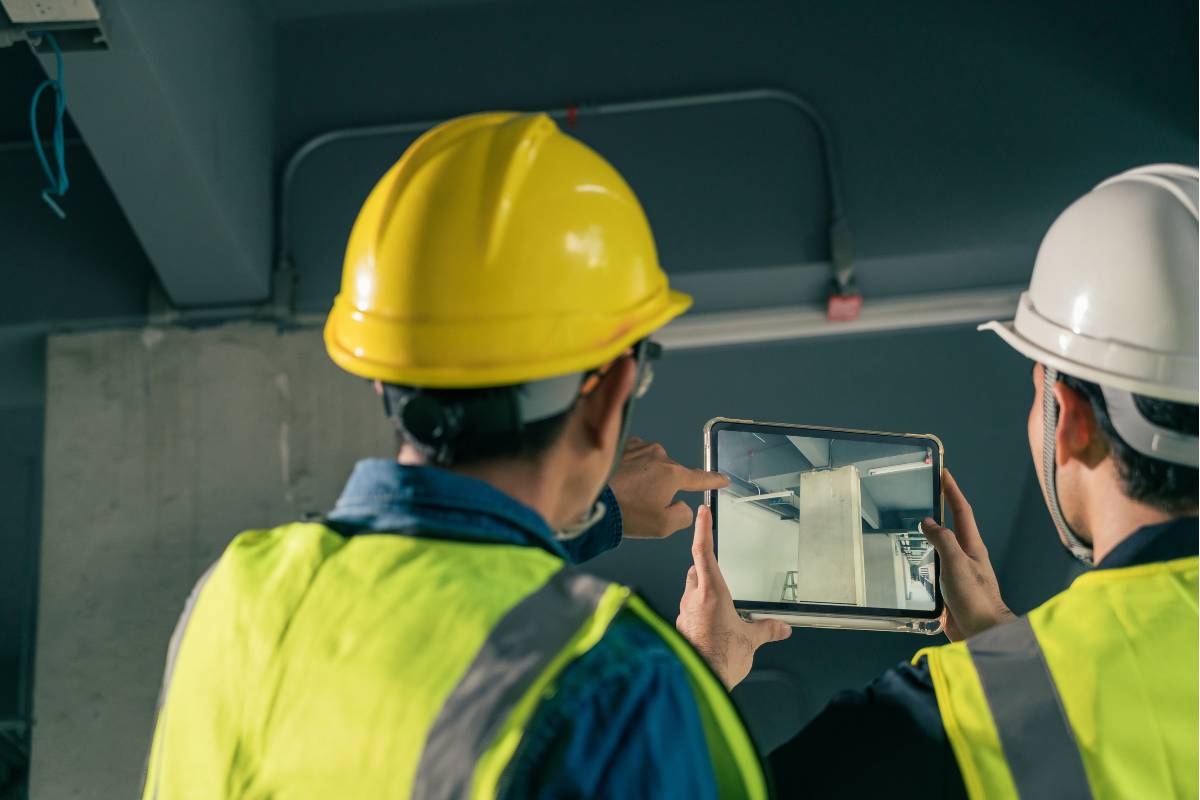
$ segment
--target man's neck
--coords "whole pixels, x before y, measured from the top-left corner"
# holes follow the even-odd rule
[[[1088,529],[1092,536],[1094,562],[1099,563],[1122,542],[1144,527],[1168,522],[1186,514],[1168,512],[1131,500],[1117,489],[1089,507]]]
[[[524,460],[512,459],[501,462],[497,461],[449,467],[448,471],[484,482],[537,512],[553,530],[566,524],[557,520],[559,499],[563,495],[552,471],[546,469],[544,465]],[[428,463],[410,447],[404,446],[398,457],[399,464],[423,466]]]

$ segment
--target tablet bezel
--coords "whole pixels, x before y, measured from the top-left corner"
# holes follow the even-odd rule
[[[819,435],[827,438],[854,441],[876,441],[910,445],[917,441],[924,442],[930,449],[934,460],[932,505],[935,521],[944,525],[944,500],[942,486],[942,469],[944,461],[944,448],[939,438],[932,434],[895,433],[799,424],[766,422],[725,418],[716,418],[709,421],[704,428],[705,452],[705,468],[711,471],[717,468],[719,432],[725,430],[790,435],[802,430],[803,435]],[[833,604],[799,603],[734,600],[735,609],[758,616],[764,614],[800,617],[811,616],[844,618],[849,622],[866,618],[893,620],[919,620],[925,622],[939,619],[945,609],[940,589],[940,558],[935,551],[934,566],[935,604],[933,610],[903,609]],[[714,551],[719,566],[719,524],[716,491],[708,491],[705,500],[712,514]]]

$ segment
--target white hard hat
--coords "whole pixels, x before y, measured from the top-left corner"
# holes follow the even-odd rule
[[[1198,335],[1198,177],[1197,169],[1176,165],[1154,165],[1130,170],[1105,181],[1061,213],[1046,235],[1038,252],[1029,290],[1023,293],[1013,322],[989,322],[979,328],[994,331],[1019,352],[1062,372],[1104,386],[1154,398],[1191,404],[1198,403]]]
[[[1061,214],[1048,231],[1039,250],[1029,290],[1022,293],[1014,321],[985,323],[980,330],[993,330],[1018,351],[1055,371],[1101,385],[1110,417],[1116,432],[1135,450],[1158,459],[1193,467],[1199,462],[1196,437],[1154,425],[1138,412],[1131,394],[1194,405],[1200,401],[1200,310],[1200,251],[1198,247],[1200,174],[1194,167],[1161,164],[1132,169],[1104,181]]]
[[[1117,434],[1133,449],[1152,458],[1195,468],[1200,460],[1197,436],[1157,426],[1139,411],[1133,394],[1196,406],[1199,402],[1200,301],[1200,211],[1200,173],[1193,167],[1163,164],[1132,169],[1104,181],[1061,213],[1044,238],[1037,256],[1029,290],[1022,293],[1014,321],[990,321],[979,328],[995,332],[1019,352],[1045,365],[1043,400],[1043,470],[1048,506],[1063,544],[1080,560],[1092,564],[1092,546],[1071,530],[1062,512],[1056,486],[1055,432],[1058,409],[1052,389],[1061,373],[1100,385],[1109,418]]]

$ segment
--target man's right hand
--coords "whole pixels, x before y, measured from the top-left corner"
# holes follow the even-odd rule
[[[729,480],[720,473],[688,468],[670,458],[662,445],[632,436],[628,439],[622,459],[609,484],[619,505],[626,539],[662,539],[689,526],[693,520],[692,508],[684,501],[674,499],[677,492],[716,490],[729,486]]]
[[[952,642],[968,638],[999,624],[1012,620],[1016,617],[1003,601],[995,574],[989,559],[988,552],[979,533],[971,507],[948,470],[943,470],[943,488],[957,531],[939,525],[931,518],[926,518],[921,525],[922,532],[937,551],[941,561],[940,583],[945,605],[942,619],[945,632]]]

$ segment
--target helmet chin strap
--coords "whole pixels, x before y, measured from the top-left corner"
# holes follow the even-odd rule
[[[647,340],[643,340],[635,349],[636,370],[633,387],[623,407],[621,428],[613,461],[603,485],[607,486],[619,468],[630,433],[633,409],[637,399],[638,388],[642,383],[643,376],[647,367]],[[607,511],[606,504],[600,500],[598,495],[587,514],[580,520],[556,532],[556,539],[560,541],[569,541],[577,538],[603,519]]]
[[[1049,509],[1063,546],[1079,561],[1090,566],[1094,565],[1093,554],[1093,547],[1081,539],[1068,525],[1062,512],[1058,497],[1056,485],[1056,434],[1058,415],[1058,404],[1054,394],[1054,388],[1058,380],[1059,374],[1057,370],[1044,365],[1043,402],[1043,472]]]

